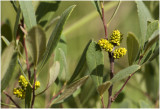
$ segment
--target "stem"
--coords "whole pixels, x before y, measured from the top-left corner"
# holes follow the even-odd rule
[[[14,103],[17,108],[21,108],[20,107],[12,98],[7,92],[3,91],[4,94]]]
[[[64,83],[64,84],[60,91],[55,95],[54,95],[48,104],[47,108],[49,108],[49,107],[54,99],[60,95],[64,90],[64,88],[66,85],[66,83]]]
[[[114,101],[123,89],[129,80],[135,73],[135,72],[131,74],[130,75],[125,82],[118,92],[116,93],[112,99],[112,103]],[[142,56],[140,56],[138,63],[139,65],[141,61],[142,57],[143,59],[143,54]]]
[[[111,53],[109,53],[110,65],[110,79],[112,79],[114,75],[114,59]],[[108,99],[108,103],[107,108],[110,108],[111,107],[112,99],[112,91],[113,85],[111,86],[110,87],[108,91],[109,94]]]
[[[101,100],[101,102],[104,109],[105,107],[103,97],[102,95]]]
[[[35,98],[35,88],[36,76],[36,68],[34,68],[34,78],[33,91],[33,97],[31,107],[32,109],[34,104]]]
[[[105,38],[108,39],[107,34],[107,28],[105,20],[104,11],[104,2],[99,2],[101,3],[102,15],[102,19],[104,27],[105,33]]]
[[[27,34],[28,33],[23,31],[25,31],[24,18],[22,18],[21,23],[22,26],[20,26],[21,29],[24,33],[23,41],[23,45],[25,49],[26,61],[27,69],[28,73],[28,77],[30,81],[31,76],[30,65],[29,66],[28,54],[26,46],[25,39]]]

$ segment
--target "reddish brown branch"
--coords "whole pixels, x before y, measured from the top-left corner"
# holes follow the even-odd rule
[[[64,90],[64,88],[66,84],[64,84],[60,91],[55,95],[54,95],[48,104],[47,108],[49,108],[49,107],[54,99],[58,97]]]
[[[12,98],[7,92],[3,91],[4,94],[14,103],[17,108],[21,108],[20,107]]]
[[[112,99],[112,103],[114,101],[124,88],[127,83],[131,77],[135,74],[135,72],[131,74],[127,79],[123,85],[120,89],[114,96]],[[140,56],[138,63],[139,65],[141,61],[141,60],[143,57],[144,56]]]
[[[29,66],[28,54],[26,45],[25,38],[26,32],[24,32],[25,28],[24,19],[23,17],[21,21],[21,26],[20,27],[21,29],[24,33],[23,41],[23,45],[25,50],[26,60],[26,62],[28,74],[29,81],[31,77],[30,64]],[[23,28],[23,29],[22,30],[22,28]]]

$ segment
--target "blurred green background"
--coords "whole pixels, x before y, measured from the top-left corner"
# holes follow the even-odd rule
[[[65,26],[62,34],[65,36],[67,45],[67,60],[68,76],[70,77],[74,71],[77,64],[86,45],[90,39],[94,39],[96,41],[104,37],[104,31],[103,24],[92,2],[88,1],[62,1],[58,4],[58,8],[52,17],[53,18],[60,16],[63,11],[68,7],[72,5],[76,5],[76,7],[69,18]],[[112,107],[121,108],[121,107],[126,108],[132,108],[139,107],[143,104],[149,107],[155,107],[158,105],[157,101],[159,98],[158,89],[159,83],[158,85],[159,77],[159,62],[158,57],[156,59],[142,67],[141,71],[137,72],[129,82],[124,89],[115,102],[113,102]],[[134,1],[122,1],[117,13],[110,24],[108,28],[108,35],[109,37],[114,29],[119,29],[123,35],[123,40],[121,46],[126,48],[126,39],[128,32],[133,32],[139,39],[140,35],[140,29],[139,22],[136,5]],[[90,78],[85,85],[80,90],[76,91],[75,98],[71,97],[64,104],[63,102],[63,107],[75,107],[92,108],[101,107],[100,97],[99,97],[93,84]],[[8,34],[10,32],[9,40],[11,41],[11,36],[13,36],[13,33],[16,16],[16,13],[13,8],[11,3],[8,1],[1,1],[1,25],[6,24],[10,26],[12,30],[2,30],[1,28],[2,35]],[[158,20],[159,18],[159,6],[158,1],[154,2],[146,1],[144,3],[148,8],[154,18]],[[105,8],[111,7],[105,11],[105,19],[107,23],[112,15],[118,3],[117,1],[105,1]],[[126,55],[120,59],[115,61],[115,73],[124,68],[129,66],[128,61],[128,56]],[[37,102],[36,101],[35,107],[43,107],[47,102],[47,95],[43,95],[36,98]],[[108,55],[109,54],[105,53],[105,68],[104,75],[109,72],[109,64]],[[114,85],[113,94],[120,88],[124,81],[122,81]],[[48,39],[49,37],[56,23],[56,21],[49,30],[45,32]],[[40,2],[38,1],[33,1],[34,8],[36,10]],[[105,99],[105,105],[107,105],[108,94],[106,93],[104,97]],[[1,101],[9,102],[3,94]],[[8,88],[7,90],[11,93],[12,89]],[[13,82],[9,84],[11,86],[16,83]],[[53,88],[47,92],[51,92],[54,88],[54,85]],[[16,75],[13,81],[16,81]],[[2,54],[4,49],[2,48]],[[89,71],[85,71],[86,73]]]

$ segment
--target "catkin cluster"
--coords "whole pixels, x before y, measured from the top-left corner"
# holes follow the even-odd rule
[[[13,94],[17,96],[16,97],[23,99],[25,98],[26,91],[27,85],[28,87],[28,82],[23,75],[20,75],[18,82],[19,82],[19,87],[13,89]],[[40,83],[41,82],[37,81],[35,83],[35,90],[40,87]]]
[[[114,59],[118,59],[122,57],[126,54],[127,51],[126,48],[118,48],[113,50],[114,46],[120,46],[120,43],[122,39],[122,35],[119,30],[114,30],[109,40],[105,39],[101,39],[98,41],[98,45],[103,49],[108,52],[112,52]]]

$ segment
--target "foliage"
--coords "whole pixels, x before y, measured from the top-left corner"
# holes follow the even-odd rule
[[[1,107],[14,107],[13,102],[16,107],[27,108],[50,108],[48,107],[57,108],[62,107],[67,108],[102,107],[139,108],[149,108],[158,107],[157,103],[158,101],[159,61],[159,21],[157,17],[157,13],[159,5],[157,1],[139,1],[121,2],[95,1],[89,2],[78,1],[74,2],[56,1],[2,1],[1,38],[2,42],[1,53],[1,97]],[[20,96],[20,88],[24,89],[23,97]],[[8,103],[6,97],[13,101]],[[120,43],[125,48],[119,48]],[[107,34],[104,38],[103,30]],[[22,76],[24,81],[18,79]],[[23,87],[23,82],[28,84]],[[26,100],[18,99],[20,98],[24,98]],[[128,56],[123,56],[127,53]],[[19,81],[19,87],[17,84]]]

